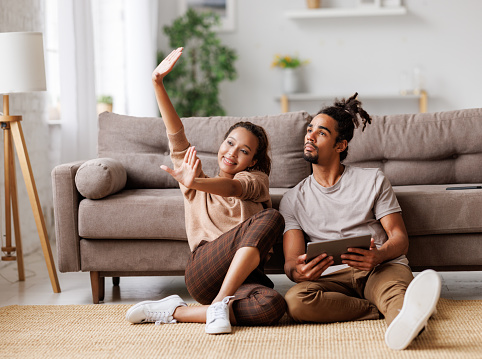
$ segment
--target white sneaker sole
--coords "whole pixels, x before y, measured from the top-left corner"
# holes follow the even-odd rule
[[[440,296],[441,286],[441,280],[439,275],[433,270],[426,270],[415,277],[408,287],[405,295],[402,309],[399,314],[393,321],[388,328],[385,334],[385,341],[388,347],[395,350],[400,350],[405,349],[420,332],[423,328],[435,309]]]
[[[205,332],[208,334],[227,334],[231,333],[232,329],[231,326],[227,327],[228,326],[223,327],[209,328],[206,325]]]
[[[181,299],[178,295],[171,295],[160,300],[154,301],[151,300],[145,301],[140,302],[136,304],[129,309],[126,314],[126,320],[130,322],[129,318],[131,313],[137,308],[143,305],[148,304],[155,303],[159,303],[175,298],[180,300],[181,301],[182,301],[182,297]],[[143,323],[144,322],[140,322],[138,323],[136,322],[135,324]]]

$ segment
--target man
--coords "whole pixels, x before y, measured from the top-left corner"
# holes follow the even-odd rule
[[[346,166],[341,163],[347,157],[348,145],[361,118],[364,128],[371,122],[370,116],[362,109],[356,94],[347,100],[343,100],[321,110],[308,125],[303,154],[304,159],[312,163],[313,173],[284,195],[280,205],[280,211],[285,219],[284,245],[285,263],[285,274],[296,283],[285,295],[290,316],[298,322],[317,322],[324,323],[385,318],[388,325],[384,341],[390,348],[398,350],[406,348],[423,329],[434,311],[440,295],[441,283],[439,275],[431,270],[420,273],[414,280],[406,256],[409,243],[399,204],[389,182],[380,170]],[[343,265],[333,266],[333,257],[322,254],[306,264],[305,241],[319,241],[346,238],[367,233],[372,234],[370,249],[350,248],[347,254],[342,255]]]

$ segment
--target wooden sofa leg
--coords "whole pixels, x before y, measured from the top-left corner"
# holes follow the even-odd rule
[[[100,276],[100,273],[96,271],[92,271],[91,273],[90,271],[91,284],[92,292],[93,304],[97,304],[104,299],[105,285],[105,278]]]
[[[114,286],[119,286],[120,281],[120,277],[112,277],[113,285]]]
[[[103,301],[104,300],[105,292],[105,277],[101,276],[99,276],[99,301]]]

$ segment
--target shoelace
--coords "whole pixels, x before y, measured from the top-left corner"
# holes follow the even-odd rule
[[[213,322],[218,319],[227,319],[225,309],[229,302],[234,296],[227,296],[220,302],[216,303],[213,307],[214,308],[213,317],[211,322]]]
[[[149,312],[151,311],[147,312],[145,322],[155,322],[155,325],[166,324],[174,323],[178,322],[176,320],[172,318],[171,314],[167,311],[155,312]]]

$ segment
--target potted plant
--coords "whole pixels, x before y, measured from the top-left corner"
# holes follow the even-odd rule
[[[300,91],[302,86],[302,82],[300,70],[301,66],[308,63],[308,60],[301,60],[299,57],[286,55],[283,56],[276,54],[273,62],[270,66],[278,68],[282,70],[282,81],[283,93],[295,93]]]
[[[99,95],[97,99],[97,113],[99,114],[106,111],[111,112],[112,112],[113,106],[113,100],[112,96],[108,95]]]
[[[237,58],[235,51],[221,44],[219,37],[213,30],[213,25],[219,24],[219,16],[211,12],[197,12],[189,8],[186,14],[176,19],[171,26],[166,26],[162,29],[169,39],[170,48],[184,47],[183,55],[172,70],[171,74],[164,79],[166,89],[174,106],[180,117],[205,116],[220,116],[226,114],[219,100],[219,84],[225,80],[233,80],[237,77],[234,63]],[[165,53],[158,52],[158,63],[165,57]]]

